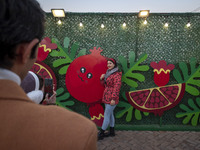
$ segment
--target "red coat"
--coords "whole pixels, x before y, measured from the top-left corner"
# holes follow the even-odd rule
[[[115,104],[118,104],[119,100],[119,95],[120,91],[121,83],[122,72],[116,72],[112,74],[107,78],[105,86],[105,89],[103,95],[102,102],[108,104],[110,104],[111,100],[115,100]]]

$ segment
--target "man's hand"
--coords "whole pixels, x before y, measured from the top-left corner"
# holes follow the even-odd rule
[[[56,102],[56,93],[57,95],[56,91],[53,91],[53,94],[49,99],[48,94],[46,94],[44,102],[45,100],[46,102],[46,104],[55,104]]]

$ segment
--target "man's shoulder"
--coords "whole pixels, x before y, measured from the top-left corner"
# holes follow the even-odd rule
[[[95,137],[96,137],[97,132],[97,128],[95,124],[89,119],[82,115],[77,113],[58,106],[46,106],[42,107],[42,105],[40,109],[44,111],[45,117],[46,122],[42,122],[45,124],[49,124],[49,126],[47,130],[51,130],[51,129],[59,126],[63,128],[61,129],[63,132],[62,136],[68,138],[66,137],[71,137],[71,139],[79,139],[83,141],[87,140],[83,138],[89,138],[91,135]],[[78,135],[80,134],[82,136],[77,136],[78,133]],[[66,133],[67,131],[67,134],[63,134]]]
[[[56,114],[57,116],[59,113],[60,118],[61,117],[67,118],[72,120],[70,121],[75,121],[79,120],[78,121],[80,120],[86,122],[92,123],[93,125],[93,122],[84,116],[76,112],[75,112],[68,110],[65,108],[60,107],[60,106],[53,105],[51,106],[44,106],[41,108],[39,109],[45,109],[42,111],[46,111],[44,112],[48,114],[46,115],[52,115]],[[52,113],[49,113],[50,112]]]
[[[84,147],[87,149],[95,149],[96,144],[97,130],[96,125],[89,119],[82,115],[72,111],[66,109],[59,106],[51,105],[45,106],[47,105],[41,105],[33,103],[26,95],[17,84],[12,92],[8,92],[9,88],[7,87],[6,91],[2,86],[0,93],[4,92],[4,97],[2,94],[0,97],[1,104],[0,107],[0,113],[1,111],[0,119],[7,117],[8,123],[5,120],[1,122],[0,128],[5,128],[8,130],[5,132],[16,133],[16,139],[20,139],[17,133],[21,132],[20,135],[24,135],[21,137],[27,137],[27,133],[31,133],[34,137],[39,137],[34,141],[39,141],[35,143],[39,143],[44,139],[46,139],[46,143],[49,147],[53,147],[57,146],[62,148],[65,147],[65,149],[80,149]],[[57,145],[50,139],[66,139],[59,141],[59,145]],[[11,128],[7,128],[8,124],[12,124],[15,124],[15,126]],[[70,142],[72,141],[80,141],[78,145]],[[30,142],[28,138],[24,138],[25,143]],[[40,147],[41,144],[35,144],[34,142],[35,147]]]
[[[75,128],[78,127],[90,127],[91,129],[94,128],[96,129],[96,125],[89,119],[81,114],[66,109],[59,106],[51,105],[53,106],[40,106],[40,108],[38,108],[38,111],[40,111],[40,114],[37,115],[44,114],[45,114],[45,117],[49,122],[53,122],[53,125],[55,122],[55,124],[59,122],[66,123],[66,126],[71,126],[70,128],[74,126]]]

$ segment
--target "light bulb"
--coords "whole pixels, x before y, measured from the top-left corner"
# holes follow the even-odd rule
[[[59,26],[60,24],[61,26],[62,22],[60,19],[57,23],[58,23]]]
[[[189,27],[191,26],[190,22],[188,22],[186,26]]]
[[[124,21],[123,26],[124,27],[126,27],[126,23]]]
[[[79,25],[81,28],[83,25],[81,21]]]
[[[168,27],[170,25],[166,22],[164,26],[164,27]]]
[[[146,20],[142,23],[146,25],[147,24],[147,20],[145,19]]]
[[[104,24],[101,24],[101,28],[104,28],[105,27]]]

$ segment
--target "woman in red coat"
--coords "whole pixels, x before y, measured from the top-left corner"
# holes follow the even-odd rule
[[[106,73],[101,75],[100,80],[104,80],[105,85],[105,89],[103,95],[102,102],[106,104],[105,105],[104,119],[102,127],[98,135],[98,139],[100,140],[104,138],[106,136],[115,136],[114,127],[115,122],[114,115],[113,113],[115,108],[119,101],[119,96],[121,84],[121,80],[122,74],[119,70],[117,66],[116,60],[112,58],[109,58],[107,62],[107,65],[108,69]],[[110,133],[106,135],[104,133],[108,126],[109,124],[110,126]]]

